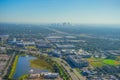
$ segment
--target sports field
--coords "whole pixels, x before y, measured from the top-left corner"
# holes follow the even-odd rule
[[[109,59],[96,58],[88,58],[87,60],[90,64],[91,65],[94,67],[101,67],[107,65],[111,65],[115,66],[120,65],[120,61]]]

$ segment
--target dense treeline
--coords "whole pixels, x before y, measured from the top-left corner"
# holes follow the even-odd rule
[[[18,24],[0,24],[0,34],[23,34],[21,35],[26,34],[39,34],[37,33],[41,34],[45,34],[52,33],[52,31],[47,29],[46,27],[45,29],[45,25],[29,25],[25,24],[27,25],[22,24],[16,25]]]
[[[61,31],[66,32],[72,34],[70,33],[75,34],[86,34],[91,36],[100,37],[117,38],[119,38],[120,40],[120,34],[119,36],[120,32],[120,25],[65,25],[67,26],[59,25],[54,25],[53,27],[53,25],[50,27]]]
[[[56,63],[54,63],[54,66],[55,72],[59,72],[61,78],[62,76],[63,80],[71,80],[71,78],[68,74],[66,70],[65,72],[65,70],[60,64]]]
[[[116,41],[105,39],[91,38],[84,38],[80,37],[81,40],[85,40],[87,42],[80,42],[80,43],[76,45],[78,49],[81,48],[82,48],[89,51],[93,51],[106,50],[116,50],[120,49],[120,41]]]

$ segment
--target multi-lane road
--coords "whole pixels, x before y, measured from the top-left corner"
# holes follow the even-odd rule
[[[57,62],[57,63],[62,65],[69,75],[71,76],[72,80],[85,80],[87,79],[79,74],[81,73],[78,73],[75,69],[71,68],[69,64],[64,60],[60,58],[57,58],[53,57],[52,59]],[[72,70],[74,71],[71,71]]]

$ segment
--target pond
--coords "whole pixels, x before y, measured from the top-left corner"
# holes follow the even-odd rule
[[[17,64],[15,73],[13,77],[14,78],[16,79],[25,74],[28,74],[31,69],[34,69],[30,67],[30,62],[29,61],[37,58],[32,56],[26,56],[28,57],[24,56],[20,56],[18,59],[18,63]],[[48,70],[42,70],[38,69],[39,71],[43,71],[46,72]]]

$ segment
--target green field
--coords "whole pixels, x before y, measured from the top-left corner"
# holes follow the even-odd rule
[[[118,56],[117,55],[116,60],[119,60],[120,62],[120,56]]]
[[[26,74],[22,75],[22,76],[17,79],[19,80],[26,80],[26,79],[29,75],[30,74]]]
[[[8,77],[10,79],[12,79],[16,69],[16,67],[18,60],[19,56],[17,55],[15,58],[15,59],[12,65],[12,68]]]
[[[115,66],[120,65],[120,61],[109,59],[96,58],[88,58],[87,60],[90,64],[91,65],[94,67],[101,67],[107,65],[111,65]]]
[[[104,62],[103,63],[110,65],[114,65],[112,66],[116,65],[114,66],[119,65],[120,65],[120,62],[115,60],[107,59],[102,61]]]
[[[39,69],[52,71],[53,69],[52,65],[51,65],[48,63],[43,59],[37,59],[33,60],[30,60],[30,66],[34,68],[38,68]]]

